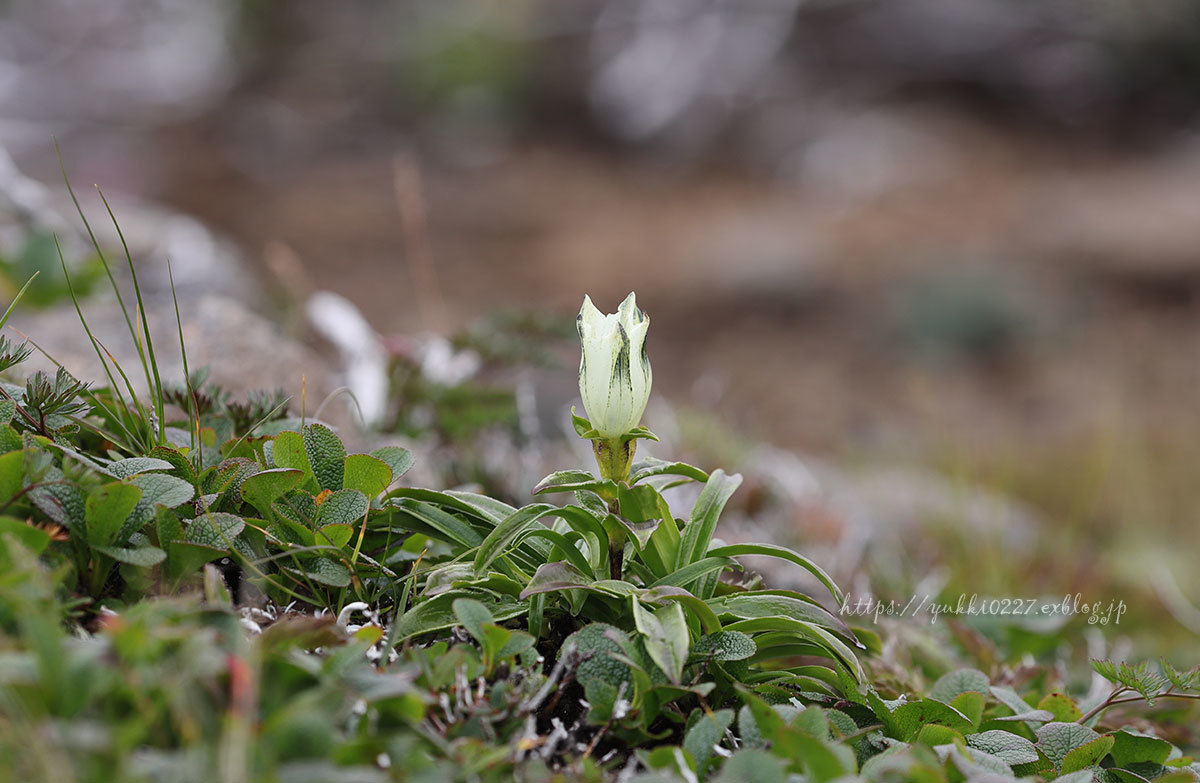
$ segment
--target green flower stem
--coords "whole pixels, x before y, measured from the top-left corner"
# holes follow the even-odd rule
[[[610,578],[614,580],[621,580],[623,576],[623,560],[625,544],[627,536],[625,528],[618,523],[610,524],[606,522],[604,526],[609,539],[609,558]],[[618,499],[615,498],[608,500],[609,513],[617,516],[620,512]]]
[[[636,438],[598,438],[591,441],[601,477],[620,484],[628,480],[636,448]],[[610,577],[615,580],[620,580],[623,575],[623,561],[626,532],[622,525],[606,525],[609,541],[609,557]],[[606,497],[610,513],[615,515],[619,514],[619,504],[616,497]]]
[[[620,483],[625,482],[628,478],[636,449],[636,439],[630,438],[621,438],[607,439],[599,438],[592,441],[595,456],[601,477]]]

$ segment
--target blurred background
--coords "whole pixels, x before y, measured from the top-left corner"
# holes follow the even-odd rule
[[[315,0],[6,0],[0,24],[0,275],[10,297],[34,268],[45,270],[13,324],[85,378],[92,370],[50,236],[59,233],[87,314],[99,331],[122,326],[66,189],[51,138],[103,246],[121,248],[92,184],[109,196],[139,266],[151,321],[170,341],[175,326],[165,260],[170,256],[191,361],[237,394],[261,386],[305,387],[309,408],[347,382],[377,428],[450,444],[501,423],[526,440],[559,427],[574,391],[573,317],[585,292],[609,311],[632,289],[653,320],[650,348],[659,400],[646,422],[707,467],[736,462],[752,479],[742,501],[748,525],[771,525],[775,538],[828,549],[843,579],[881,594],[919,588],[1022,596],[1083,591],[1086,600],[1123,598],[1148,650],[1186,649],[1199,631],[1200,367],[1200,6],[1192,0],[444,0],[328,3]],[[475,480],[486,464],[453,475]]]

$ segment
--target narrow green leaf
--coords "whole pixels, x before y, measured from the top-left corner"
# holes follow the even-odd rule
[[[646,650],[650,657],[668,677],[672,683],[679,683],[689,650],[689,635],[686,621],[681,606],[677,603],[672,603],[652,612],[642,607],[640,600],[634,598],[631,603],[636,627],[645,640]]]
[[[827,572],[808,558],[788,548],[769,544],[742,543],[719,547],[709,550],[707,554],[713,556],[725,556],[734,557],[744,555],[753,555],[773,557],[795,563],[811,573],[826,587],[839,605],[845,600],[841,591]]]
[[[673,475],[680,476],[700,482],[708,482],[709,475],[697,467],[681,462],[671,462],[654,458],[648,458],[635,463],[632,467],[628,481],[629,485],[634,485],[648,478],[665,475]]]
[[[405,498],[391,500],[392,506],[400,512],[397,516],[409,515],[425,526],[420,532],[429,532],[441,539],[466,547],[476,547],[482,543],[483,537],[466,521],[432,504]]]
[[[675,567],[681,568],[705,557],[716,528],[719,517],[730,497],[743,480],[739,474],[729,476],[719,469],[713,472],[697,500],[688,523],[684,528]]]
[[[594,586],[595,580],[566,561],[546,563],[539,567],[519,597],[523,600],[535,594],[553,592],[574,588],[588,588]]]
[[[537,495],[551,493],[561,493],[585,490],[596,492],[600,494],[615,494],[617,486],[614,481],[606,479],[599,479],[587,472],[576,470],[568,470],[552,473],[541,480],[534,488],[532,494]]]
[[[682,587],[687,587],[702,577],[711,573],[718,573],[737,564],[732,558],[724,557],[706,557],[676,570],[654,582],[651,587],[670,585]]]
[[[418,603],[396,621],[394,632],[395,640],[400,641],[422,634],[453,627],[459,623],[458,619],[453,610],[454,600],[465,597],[473,598],[483,604],[497,623],[523,614],[527,607],[522,603],[501,602],[490,598],[487,594],[459,590],[443,593],[431,599]]]

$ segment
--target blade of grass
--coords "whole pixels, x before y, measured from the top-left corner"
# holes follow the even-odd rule
[[[4,326],[16,306],[27,290],[40,273],[40,271],[36,271],[26,282],[14,297],[2,316],[0,316],[0,329]]]
[[[173,270],[171,261],[168,256],[167,263],[170,287],[176,319],[182,360],[184,380],[188,401],[189,428],[191,437],[191,449],[195,451],[198,441],[199,422],[194,391],[191,382],[189,367],[179,307],[173,277]]]
[[[165,429],[164,414],[164,400],[159,369],[156,359],[145,308],[131,253],[121,228],[110,205],[99,186],[95,187],[108,213],[122,245],[130,272],[135,294],[140,323],[145,339],[145,353],[148,357],[148,363],[139,346],[139,355],[142,359],[148,382],[151,371],[153,375],[152,391],[155,396],[155,408],[159,423],[157,434],[158,445],[163,445]]]
[[[109,387],[116,396],[120,405],[128,411],[129,405],[116,382],[101,350],[102,346],[92,332],[82,312],[81,306],[73,286],[57,236],[54,239],[60,262],[68,287],[68,291],[80,322],[102,366],[104,372],[109,382]],[[145,415],[145,410],[137,396],[130,387],[131,394],[141,417]],[[106,348],[103,353],[108,353]]]
[[[132,339],[137,342],[136,332],[119,288],[113,276],[106,257],[75,194],[66,171],[64,161],[56,139],[52,140],[60,168],[68,193],[83,224],[116,296],[121,311]]]

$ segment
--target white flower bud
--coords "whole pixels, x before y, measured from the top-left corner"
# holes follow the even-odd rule
[[[645,344],[650,318],[637,307],[634,293],[630,293],[615,314],[602,314],[586,295],[577,320],[582,350],[579,378],[580,393],[592,427],[607,440],[620,438],[638,426],[649,397],[653,376]]]

